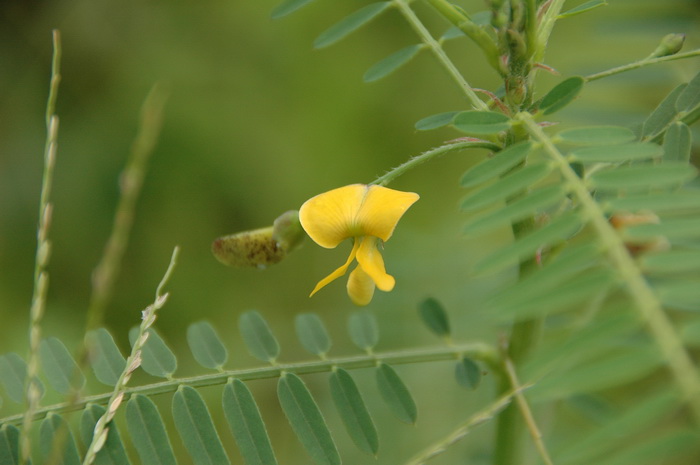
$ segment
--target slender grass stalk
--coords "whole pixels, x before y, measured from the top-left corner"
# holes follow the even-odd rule
[[[61,51],[60,34],[58,30],[53,30],[53,53],[50,86],[46,110],[46,119],[47,135],[44,151],[44,166],[42,178],[42,187],[40,196],[37,238],[37,247],[34,272],[34,287],[30,312],[29,343],[29,348],[26,379],[26,387],[27,407],[24,414],[19,442],[20,446],[20,464],[29,463],[31,448],[30,432],[32,419],[40,401],[40,393],[37,381],[39,358],[39,348],[41,337],[41,323],[45,310],[46,295],[48,290],[48,274],[46,270],[50,259],[51,247],[49,236],[52,213],[52,206],[50,199],[56,157],[59,120],[55,113],[55,108],[60,80],[60,65]]]
[[[139,332],[129,356],[126,361],[124,370],[119,377],[112,393],[107,403],[107,409],[101,418],[97,421],[93,433],[92,440],[88,447],[82,465],[89,465],[93,463],[97,454],[106,441],[109,430],[109,424],[115,416],[117,410],[124,399],[126,386],[132,374],[141,364],[141,351],[148,337],[148,330],[156,320],[158,310],[163,307],[167,300],[169,294],[162,291],[173,271],[176,265],[179,248],[175,247],[168,267],[157,288],[154,302],[145,309],[142,314],[142,321],[139,327]]]
[[[545,152],[549,154],[567,184],[572,195],[576,197],[583,213],[601,241],[613,267],[615,268],[631,299],[646,325],[649,332],[661,351],[668,363],[668,367],[680,388],[694,418],[696,424],[700,424],[700,373],[684,347],[682,339],[667,316],[659,299],[643,275],[638,265],[628,251],[623,241],[606,218],[605,213],[597,202],[593,198],[583,182],[574,171],[551,139],[536,123],[529,113],[520,113],[517,117],[533,137],[543,144]]]
[[[700,56],[700,49],[696,49],[690,51],[661,57],[651,58],[647,58],[623,65],[604,71],[585,76],[584,79],[588,82],[619,74],[644,67],[660,63],[699,56]]]
[[[473,107],[482,111],[489,111],[488,105],[479,98],[471,86],[457,69],[453,62],[446,55],[439,42],[435,40],[427,29],[413,11],[406,0],[393,0],[393,3],[422,40],[430,49],[441,64],[463,92]]]
[[[451,143],[429,150],[419,155],[414,156],[399,166],[392,169],[370,183],[385,186],[400,176],[414,168],[432,159],[453,151],[457,151],[469,148],[483,148],[493,151],[497,151],[501,149],[498,145],[492,142],[481,140],[467,140],[469,141]]]
[[[440,361],[452,361],[464,357],[470,358],[484,362],[493,370],[502,370],[500,356],[495,347],[482,343],[470,343],[438,348],[410,349],[391,352],[382,352],[346,357],[329,357],[325,360],[319,360],[291,363],[279,363],[274,366],[266,366],[247,369],[229,370],[197,376],[179,378],[146,385],[125,388],[123,392],[126,398],[135,394],[142,394],[150,396],[175,392],[182,384],[193,388],[225,384],[229,378],[236,378],[243,381],[278,378],[283,371],[300,375],[305,374],[329,372],[335,367],[351,370],[374,367],[379,362],[395,365],[404,364],[430,363]],[[49,413],[59,413],[83,409],[87,403],[106,404],[113,394],[107,393],[82,398],[79,403],[72,405],[66,402],[44,407],[35,411],[33,420],[41,419]],[[1,424],[16,424],[22,420],[21,414],[0,419]]]

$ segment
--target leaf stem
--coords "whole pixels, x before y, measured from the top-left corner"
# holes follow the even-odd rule
[[[471,343],[444,347],[406,350],[391,352],[364,354],[356,356],[333,358],[329,357],[325,360],[291,363],[279,363],[274,366],[266,366],[247,369],[230,370],[198,376],[174,379],[152,384],[123,389],[125,398],[135,394],[154,395],[175,392],[180,385],[195,387],[211,386],[225,384],[229,378],[235,378],[243,381],[276,378],[283,372],[292,373],[299,375],[332,371],[333,367],[348,369],[374,368],[380,362],[391,364],[413,364],[440,361],[450,361],[463,357],[467,357],[482,361],[495,370],[502,370],[500,356],[495,348],[483,343]],[[112,395],[111,393],[84,397],[78,404],[60,403],[35,410],[33,420],[41,419],[51,412],[57,413],[82,409],[87,403],[106,404]],[[22,420],[22,414],[0,419],[1,424],[16,424]]]
[[[453,62],[446,55],[439,42],[435,40],[427,29],[409,6],[407,0],[393,0],[393,3],[422,40],[431,50],[438,60],[448,73],[456,82],[471,104],[474,108],[483,111],[489,111],[488,105],[480,99],[469,84],[457,69]]]
[[[584,183],[571,167],[564,156],[540,127],[536,123],[529,113],[519,113],[515,118],[521,121],[532,136],[543,144],[544,149],[558,168],[572,195],[576,197],[581,207],[582,213],[587,217],[590,224],[601,240],[612,265],[616,269],[630,296],[653,338],[667,361],[671,372],[682,391],[696,423],[700,425],[700,374],[684,347],[681,339],[665,312],[659,299],[643,275],[641,270],[628,251],[623,241],[606,218],[605,213],[601,207],[593,198]]]
[[[399,166],[392,169],[383,175],[377,178],[370,183],[385,186],[408,171],[432,159],[453,151],[457,151],[469,148],[482,148],[494,151],[501,150],[500,146],[492,142],[477,139],[460,142],[450,143],[441,146],[427,151],[411,158]]]
[[[600,72],[589,75],[583,78],[588,82],[600,79],[625,72],[660,63],[694,57],[700,55],[700,49],[696,49],[687,52],[655,58],[647,58]]]
[[[27,407],[23,416],[23,426],[20,432],[19,442],[20,448],[20,464],[29,463],[31,448],[30,429],[33,416],[38,407],[41,395],[37,381],[38,371],[39,348],[41,337],[41,323],[45,310],[45,305],[49,278],[46,270],[50,259],[51,244],[48,238],[52,214],[52,206],[50,199],[56,157],[59,120],[55,113],[55,107],[60,80],[60,65],[61,51],[60,34],[58,30],[53,30],[53,53],[50,86],[46,110],[46,123],[47,135],[44,151],[44,165],[39,207],[39,214],[34,274],[34,286],[30,311],[29,344],[29,349],[26,378],[26,387]]]

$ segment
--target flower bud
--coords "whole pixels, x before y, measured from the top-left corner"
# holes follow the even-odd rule
[[[275,220],[273,226],[238,233],[217,238],[212,244],[212,253],[223,264],[236,267],[256,267],[263,270],[268,266],[279,262],[300,244],[305,235],[298,218],[298,211],[287,211]]]
[[[649,58],[654,58],[667,56],[677,54],[681,49],[685,40],[685,34],[677,33],[672,33],[663,37],[657,48],[653,51]]]

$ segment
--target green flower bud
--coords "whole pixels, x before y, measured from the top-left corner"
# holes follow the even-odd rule
[[[275,220],[273,226],[238,233],[217,238],[212,244],[212,253],[223,264],[236,267],[255,267],[262,269],[279,262],[284,258],[300,244],[305,235],[298,218],[298,211],[287,211]]]
[[[654,51],[648,58],[654,58],[667,56],[676,54],[680,51],[684,43],[685,39],[685,34],[677,33],[672,33],[663,37],[660,43]]]

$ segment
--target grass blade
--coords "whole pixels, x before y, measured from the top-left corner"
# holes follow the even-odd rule
[[[280,403],[294,431],[302,444],[317,465],[340,465],[341,460],[331,434],[317,405],[304,383],[299,377],[291,373],[285,373],[278,381],[278,395]]]
[[[381,362],[376,369],[376,377],[378,387],[383,399],[397,418],[406,423],[414,425],[417,420],[417,407],[408,389],[399,376],[391,366]]]
[[[379,447],[379,441],[377,431],[363,399],[356,384],[351,376],[346,370],[339,368],[331,373],[330,380],[330,391],[336,407],[349,435],[359,449],[372,455],[376,455]]]
[[[90,351],[93,355],[91,363],[95,375],[100,382],[109,386],[115,386],[126,365],[126,361],[116,344],[111,334],[104,328],[100,328],[95,330],[88,332],[86,336],[86,342],[90,348]]]
[[[229,381],[224,388],[223,399],[223,410],[239,449],[247,465],[276,465],[277,463],[268,434],[256,403],[250,391],[242,381],[235,379]]]
[[[221,370],[227,359],[227,350],[215,330],[209,322],[204,321],[200,321],[189,326],[187,332],[187,340],[191,351],[196,361],[201,365],[207,368]]]
[[[154,403],[147,396],[136,394],[127,402],[126,417],[127,426],[132,442],[138,453],[142,463],[152,465],[173,465],[177,463],[162,419]]]
[[[173,397],[172,408],[174,423],[186,448],[196,465],[222,465],[230,463],[217,432],[212,421],[211,416],[203,399],[195,389],[189,386],[180,386]]]

